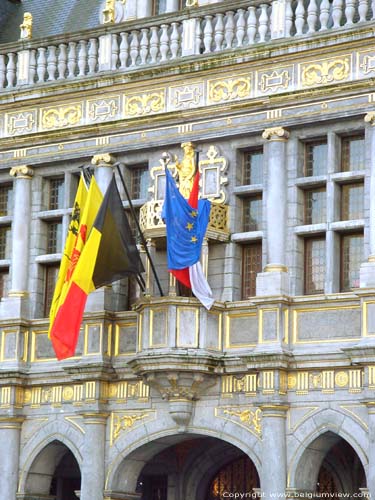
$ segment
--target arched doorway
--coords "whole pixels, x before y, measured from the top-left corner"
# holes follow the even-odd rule
[[[233,494],[241,494],[253,492],[254,488],[259,488],[259,476],[253,463],[247,456],[243,456],[232,461],[220,468],[212,479],[207,492],[205,500],[219,500],[225,497],[224,496],[225,492]]]
[[[176,442],[159,450],[165,439],[155,441],[144,447],[155,447],[156,453],[146,461],[138,476],[137,491],[141,496],[141,500],[215,500],[221,498],[218,494],[223,488],[227,491],[250,491],[254,488],[259,487],[259,477],[255,465],[247,455],[231,444],[216,438],[199,436],[183,435],[185,436],[173,436]]]
[[[316,491],[320,493],[360,493],[360,488],[366,488],[366,481],[365,472],[358,456],[352,446],[343,439],[341,437],[338,442],[329,449],[325,456],[319,471],[316,488]]]
[[[27,478],[25,492],[31,495],[53,496],[57,500],[78,500],[78,496],[74,492],[80,490],[81,484],[81,478],[80,469],[76,459],[68,447],[56,439],[50,443],[38,454],[30,468]]]
[[[299,490],[314,491],[320,493],[333,493],[331,494],[343,493],[351,495],[359,493],[361,488],[366,488],[366,477],[363,465],[358,455],[353,447],[344,439],[334,432],[328,431],[318,437],[307,446],[299,460],[295,473],[295,483],[293,486]]]

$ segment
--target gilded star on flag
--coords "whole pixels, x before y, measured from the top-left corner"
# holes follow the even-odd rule
[[[196,243],[198,240],[196,236],[192,236],[191,241],[192,243]]]
[[[192,223],[188,222],[186,226],[186,229],[190,230],[189,231],[193,229],[194,225],[194,223]]]

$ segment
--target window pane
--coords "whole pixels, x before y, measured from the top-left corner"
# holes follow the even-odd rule
[[[326,267],[326,261],[325,238],[319,238],[309,239],[311,238],[305,240],[305,267],[304,271],[305,279],[305,294],[315,294],[324,292],[324,288]]]
[[[261,229],[262,217],[262,196],[255,196],[253,197],[245,198],[243,201],[243,231],[255,231]]]
[[[325,188],[319,188],[321,189],[307,190],[305,192],[305,224],[315,224],[319,223],[326,222],[326,192]]]
[[[59,178],[57,179],[49,179],[49,197],[48,210],[52,210],[64,208],[64,178]]]
[[[305,176],[314,176],[325,175],[327,171],[327,143],[324,141],[319,142],[309,143],[305,145]]]
[[[349,291],[353,288],[359,287],[359,270],[364,258],[363,241],[363,234],[351,234],[342,236],[341,245],[341,291]]]
[[[1,226],[0,229],[0,259],[9,259],[10,257],[11,234],[11,227],[9,226]]]
[[[130,195],[132,199],[142,199],[147,198],[147,192],[149,185],[149,173],[147,167],[137,167],[139,168],[134,168],[130,170],[131,178],[131,189]]]
[[[353,137],[351,138],[346,138],[342,140],[342,150],[341,167],[342,171],[348,171],[361,170],[365,168],[365,152],[364,137]]]
[[[44,317],[48,317],[50,309],[57,278],[60,265],[56,264],[57,265],[45,266],[45,282],[44,305]]]
[[[262,242],[258,242],[243,246],[243,250],[242,291],[242,299],[246,299],[249,297],[256,295],[256,277],[258,272],[259,274],[262,270]]]
[[[0,271],[0,298],[2,298],[6,296],[8,292],[9,282],[9,270],[4,268],[1,270]]]
[[[12,185],[1,185],[0,188],[0,216],[4,216],[11,215],[12,211],[13,199],[13,189]]]
[[[56,221],[52,222],[47,222],[47,254],[53,253],[57,253],[61,252],[62,248],[62,225],[61,221]]]
[[[263,180],[263,153],[262,149],[257,151],[247,152],[244,154],[243,177],[243,184],[247,185],[252,184],[262,184]]]
[[[156,15],[161,14],[166,12],[166,0],[154,0],[154,15]]]
[[[341,220],[345,220],[362,219],[364,215],[363,196],[364,198],[364,188],[363,184],[355,183],[357,184],[350,184],[342,186],[341,208]]]

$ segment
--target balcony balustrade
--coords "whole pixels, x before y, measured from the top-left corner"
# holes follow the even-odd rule
[[[22,86],[32,86],[54,82],[64,84],[86,78],[99,77],[104,71],[119,74],[182,60],[188,56],[203,58],[209,54],[240,50],[271,43],[281,38],[299,39],[336,30],[338,32],[374,21],[375,2],[367,0],[320,0],[268,0],[236,1],[228,1],[204,6],[184,12],[137,20],[110,26],[102,26],[98,29],[40,40],[23,40],[16,43],[3,44],[0,48],[0,92],[7,92]]]

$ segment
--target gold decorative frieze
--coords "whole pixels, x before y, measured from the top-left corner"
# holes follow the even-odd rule
[[[109,121],[115,119],[119,115],[120,107],[120,96],[113,96],[115,97],[92,100],[87,100],[87,115],[88,121],[97,122]]]
[[[248,430],[258,438],[261,438],[262,430],[262,413],[260,408],[244,406],[223,406],[215,408],[215,417],[216,417],[233,422]]]
[[[169,107],[172,109],[187,109],[196,107],[203,104],[202,100],[204,93],[204,87],[203,83],[192,83],[194,84],[180,86],[176,87],[171,87],[169,93]]]
[[[133,429],[139,425],[155,418],[156,412],[152,410],[147,410],[149,411],[113,412],[111,413],[110,428],[110,446],[112,446],[117,439],[123,434]]]
[[[209,103],[214,104],[225,102],[230,102],[234,100],[245,99],[250,97],[251,93],[251,76],[240,76],[237,78],[232,78],[225,80],[212,80],[208,82],[208,97]]]
[[[293,72],[293,68],[292,66],[287,69],[282,69],[262,72],[258,72],[259,86],[260,90],[264,93],[271,92],[276,92],[280,90],[287,90],[289,86],[292,79]]]
[[[48,130],[62,128],[70,126],[75,126],[80,124],[82,120],[83,112],[82,113],[83,106],[83,102],[79,103],[72,103],[68,105],[61,106],[55,107],[48,107],[40,109],[40,114],[41,130]]]
[[[322,60],[311,61],[311,62],[300,64],[299,70],[300,74],[300,80],[302,87],[310,87],[344,81],[349,79],[351,71],[351,55],[346,55],[340,57]]]
[[[233,397],[233,394],[242,393],[248,396],[255,396],[257,391],[257,380],[258,376],[256,372],[251,374],[247,374],[241,377],[230,375],[223,376],[221,382],[221,392],[224,397]]]
[[[304,395],[311,391],[318,390],[326,394],[334,393],[335,391],[344,389],[352,393],[361,392],[363,388],[363,369],[353,369],[324,370],[302,371],[288,373],[288,391],[295,391],[297,395]]]
[[[35,110],[31,111],[27,111],[18,113],[6,113],[6,133],[9,135],[20,135],[35,132],[36,130],[36,111]]]
[[[67,386],[62,385],[39,387],[26,388],[23,392],[22,403],[23,406],[30,406],[33,408],[38,408],[42,405],[49,405],[53,407],[59,407],[63,404],[68,404],[81,405],[83,398],[83,384],[76,384]]]
[[[145,384],[142,380],[138,380],[133,382],[127,381],[123,381],[109,384],[109,390],[108,397],[116,403],[124,403],[129,399],[133,399],[139,402],[147,402],[149,399],[149,386]]]
[[[148,115],[155,113],[165,112],[165,89],[133,95],[125,95],[125,117],[132,117]]]

